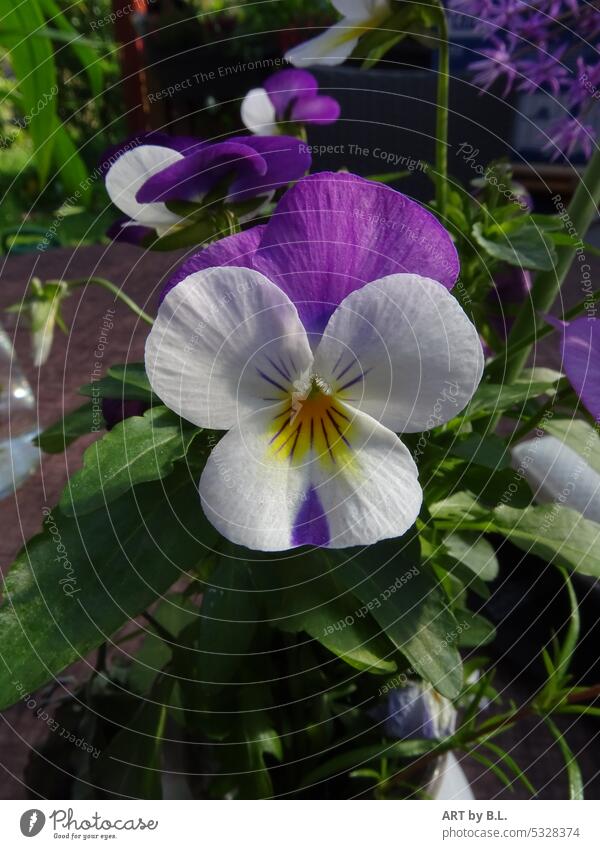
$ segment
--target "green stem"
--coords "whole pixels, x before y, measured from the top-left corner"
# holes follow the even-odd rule
[[[436,131],[436,167],[437,171],[436,184],[436,208],[442,220],[445,221],[447,205],[448,175],[448,122],[449,100],[449,60],[448,25],[444,6],[440,2],[438,23],[439,39],[438,55],[439,60],[437,88]]]
[[[575,257],[577,245],[559,246],[557,263],[554,269],[537,275],[533,284],[528,308],[522,308],[507,339],[506,359],[501,361],[491,370],[492,380],[500,380],[508,384],[513,382],[525,366],[532,346],[539,335],[538,328],[539,314],[546,312],[552,307]],[[600,200],[600,147],[597,147],[579,183],[567,210],[570,223],[578,237],[583,239],[597,212],[597,207]],[[504,374],[501,369],[504,362]]]
[[[94,284],[106,289],[127,306],[142,320],[151,326],[154,324],[153,318],[145,312],[127,295],[118,287],[111,282],[103,278],[97,277],[90,277],[67,282],[70,287],[80,286],[90,284]]]

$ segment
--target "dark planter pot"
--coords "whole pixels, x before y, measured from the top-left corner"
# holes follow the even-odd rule
[[[353,172],[364,175],[410,170],[411,175],[399,183],[403,191],[422,200],[431,200],[435,157],[435,127],[437,74],[431,69],[407,67],[364,69],[345,65],[331,68],[321,67],[312,69],[323,91],[337,98],[342,108],[340,120],[334,125],[309,129],[309,143],[326,149],[313,154],[313,170],[337,170],[343,165]],[[451,78],[448,163],[450,175],[466,185],[477,176],[476,166],[486,167],[490,160],[511,155],[509,141],[514,115],[510,102],[500,100],[492,93],[480,93],[464,75]]]

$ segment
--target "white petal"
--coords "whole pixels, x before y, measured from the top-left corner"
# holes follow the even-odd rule
[[[465,407],[480,382],[484,361],[482,347],[476,330],[456,300],[443,285],[431,279],[409,274],[395,274],[367,284],[344,299],[330,319],[315,355],[315,371],[327,381],[342,400],[361,409],[396,432],[415,432],[432,428],[449,420]]]
[[[182,154],[172,149],[156,145],[141,145],[121,154],[106,174],[105,185],[112,202],[128,216],[141,224],[153,227],[167,227],[180,221],[180,217],[168,210],[165,204],[160,202],[140,204],[136,201],[135,196],[143,184],[152,176],[180,159],[184,158]]]
[[[327,516],[331,540],[328,547],[337,548],[373,544],[379,540],[402,536],[415,522],[421,507],[422,491],[418,481],[418,471],[409,451],[394,433],[364,413],[351,409],[353,419],[348,435],[350,445],[345,462],[338,462],[338,469],[315,460],[310,476],[317,483],[315,487]]]
[[[287,549],[302,544],[318,544],[334,548],[373,543],[381,539],[403,535],[412,525],[419,512],[422,495],[415,465],[408,451],[398,437],[363,413],[351,411],[352,422],[347,430],[349,446],[340,441],[337,446],[330,427],[329,443],[332,453],[315,450],[297,454],[275,449],[272,434],[276,410],[263,410],[253,414],[225,435],[210,455],[202,475],[199,488],[204,512],[214,525],[227,539],[250,548],[266,551]],[[310,530],[302,517],[305,504],[315,494],[321,511],[316,520],[326,528],[325,536],[317,542],[311,538]]]
[[[381,16],[390,12],[390,5],[389,0],[332,0],[332,5],[344,16],[354,20],[361,20],[366,21],[377,16]]]
[[[312,356],[306,335],[294,305],[278,287],[258,272],[246,268],[218,267],[193,273],[175,286],[164,299],[146,343],[145,363],[152,389],[166,405],[188,420],[202,427],[225,429],[233,426],[240,416],[272,404],[291,393],[292,383],[311,365]]]
[[[600,474],[590,467],[584,458],[555,437],[548,435],[520,443],[512,449],[513,466],[528,482],[538,503],[558,503],[576,510],[588,519],[600,523]]]
[[[249,130],[258,135],[273,135],[277,133],[276,113],[275,108],[265,89],[261,88],[254,88],[249,91],[242,101],[241,110],[241,117],[244,124]]]
[[[296,67],[309,67],[313,65],[337,65],[343,63],[350,55],[358,43],[361,30],[356,31],[355,22],[344,19],[316,37],[289,50],[285,55],[285,59]]]

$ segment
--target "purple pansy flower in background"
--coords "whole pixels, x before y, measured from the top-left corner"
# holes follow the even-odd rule
[[[396,433],[425,431],[454,417],[469,401],[481,378],[484,357],[477,332],[450,291],[458,273],[457,254],[449,235],[431,214],[414,201],[387,187],[347,173],[322,173],[302,179],[284,195],[267,225],[229,237],[191,258],[168,286],[146,345],[145,365],[153,390],[169,408],[200,426],[228,431],[209,456],[198,487],[204,512],[219,531],[230,541],[260,550],[283,550],[306,544],[340,548],[402,535],[412,526],[420,510],[422,495],[413,458]]]
[[[311,156],[298,139],[286,136],[268,137],[242,136],[212,143],[185,137],[170,138],[162,134],[154,133],[131,140],[104,158],[103,167],[107,192],[113,202],[128,218],[113,226],[112,234],[118,238],[138,243],[148,233],[163,235],[186,219],[167,208],[166,202],[177,200],[192,201],[199,204],[212,191],[219,191],[219,200],[228,205],[254,199],[269,201],[275,190],[300,178],[310,168]]]
[[[108,431],[112,430],[115,426],[124,420],[134,416],[143,416],[144,412],[150,408],[150,404],[146,402],[138,400],[127,400],[123,398],[103,398],[101,404],[102,414],[106,427]]]
[[[600,319],[585,315],[568,322],[549,316],[544,316],[545,320],[562,333],[562,366],[567,377],[584,405],[597,422],[600,423]]]
[[[553,435],[538,436],[515,445],[511,450],[513,465],[525,478],[531,488],[535,502],[542,504],[560,504],[580,512],[585,517],[600,524],[600,453],[598,444],[600,440],[595,432],[587,433],[587,423],[573,419],[566,422],[567,438],[570,433],[577,438],[576,445],[583,454],[574,449],[568,442]],[[576,486],[567,486],[567,482],[576,482]]]
[[[251,132],[261,135],[275,135],[286,127],[289,123],[326,125],[336,121],[340,113],[339,103],[332,97],[319,94],[318,83],[314,76],[306,70],[285,69],[277,72],[265,80],[262,88],[254,88],[247,93],[241,105],[241,115],[243,123]]]
[[[386,736],[398,739],[442,739],[450,735],[455,731],[457,713],[451,701],[440,695],[430,686],[424,683],[412,682],[401,688],[395,689],[388,695],[385,706],[377,710],[377,718],[383,719]]]
[[[532,285],[531,273],[527,270],[516,266],[505,265],[494,276],[493,287],[487,296],[487,301],[490,306],[489,317],[491,326],[501,340],[506,340],[514,322],[517,313],[526,303],[529,297]]]

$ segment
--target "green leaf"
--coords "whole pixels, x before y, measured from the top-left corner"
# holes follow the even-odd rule
[[[453,442],[451,448],[451,454],[466,460],[470,463],[494,470],[500,470],[509,467],[509,453],[505,442],[497,435],[484,436],[475,433],[471,433],[462,438],[458,436]]]
[[[504,762],[507,766],[523,784],[526,789],[532,796],[536,796],[537,792],[524,772],[518,765],[512,756],[498,745],[488,741],[483,741],[481,745],[483,745],[495,754],[500,761]]]
[[[490,530],[501,533],[522,550],[536,554],[547,561],[596,578],[600,578],[600,525],[585,518],[576,511],[558,504],[552,504],[527,508],[521,510],[502,505],[494,509]]]
[[[387,636],[407,659],[416,672],[435,687],[441,694],[451,698],[456,697],[462,688],[462,664],[456,645],[458,624],[446,603],[445,594],[432,569],[420,564],[420,550],[418,537],[410,533],[400,539],[382,542],[353,554],[346,552],[337,555],[334,578],[358,597],[382,628]]]
[[[96,398],[98,397],[145,401],[150,404],[154,397],[145,370],[143,363],[130,363],[126,364],[111,366],[106,376],[79,388],[80,394]]]
[[[568,778],[569,790],[569,798],[572,800],[584,800],[584,790],[582,777],[580,769],[576,759],[571,750],[564,736],[560,731],[551,718],[548,716],[543,718],[552,735],[557,742],[566,765]]]
[[[445,521],[450,523],[471,522],[476,522],[489,520],[490,516],[490,510],[480,504],[475,496],[470,492],[460,492],[434,503],[429,506],[430,513],[433,518]]]
[[[456,616],[460,619],[462,627],[458,639],[458,643],[461,648],[477,648],[486,645],[495,639],[496,631],[492,623],[483,616],[464,609],[456,610]]]
[[[98,43],[84,38],[72,25],[54,0],[40,0],[40,5],[45,16],[58,31],[51,34],[54,39],[61,40],[65,39],[78,59],[88,78],[93,96],[97,97],[101,95],[103,90],[103,74],[99,54]]]
[[[474,223],[472,234],[476,242],[491,256],[516,266],[534,270],[552,270],[556,263],[556,251],[552,242],[535,224],[527,223],[526,218],[520,217],[500,226],[495,224],[483,231],[483,226],[481,222]]]
[[[46,429],[33,440],[45,453],[62,453],[66,447],[80,437],[104,428],[105,424],[101,412],[93,403],[89,402],[67,414],[60,420]]]
[[[15,3],[11,0],[0,0],[0,18],[2,22],[0,33],[0,43],[10,51],[10,61],[22,99],[22,104],[28,131],[33,141],[36,164],[41,184],[46,183],[52,159],[54,140],[53,132],[57,125],[57,101],[58,89],[54,52],[51,42],[45,38],[30,38],[31,34],[45,27],[45,20],[37,0],[31,0],[27,3]]]
[[[157,677],[171,659],[173,646],[170,641],[165,641],[154,629],[152,622],[145,622],[144,626],[145,634],[141,647],[137,650],[127,671],[127,680],[130,687],[144,696],[148,694]],[[185,627],[191,626],[198,621],[198,608],[183,593],[170,593],[152,612],[152,620],[160,625],[173,639],[173,644],[177,644],[179,635]]]
[[[110,743],[101,753],[97,761],[92,768],[92,779],[95,785],[109,796],[139,799],[162,799],[162,791],[161,746],[167,718],[167,701],[172,687],[172,681],[162,679],[157,685],[147,699],[141,699],[139,707],[131,720],[113,738]]]
[[[357,748],[343,752],[310,772],[302,779],[301,786],[306,787],[335,775],[340,775],[354,770],[368,763],[384,758],[399,758],[410,759],[417,758],[435,749],[439,744],[437,740],[411,739],[399,741],[387,741]],[[326,752],[321,755],[325,756]]]
[[[479,535],[464,533],[451,533],[444,539],[444,543],[451,557],[467,566],[474,574],[486,581],[493,581],[497,576],[499,567],[494,548],[485,538]]]
[[[524,404],[527,400],[553,391],[555,381],[532,381],[521,383],[517,382],[510,385],[499,385],[488,383],[481,383],[464,413],[467,418],[474,418],[491,413],[500,413],[517,404]]]
[[[192,710],[208,710],[218,690],[229,684],[246,662],[261,613],[248,566],[242,562],[222,560],[211,574],[210,584],[204,593],[198,619],[180,633],[183,644],[175,651],[177,667],[188,680],[182,683],[186,690],[184,702]],[[202,718],[197,721],[202,727]]]
[[[85,203],[92,183],[88,181],[88,171],[84,161],[64,125],[57,124],[53,132],[53,157],[57,174],[65,189],[72,199]]]
[[[145,370],[145,366],[143,362],[132,362],[110,366],[108,370],[108,375],[120,381],[128,387],[136,387],[151,394],[151,387]]]
[[[159,406],[146,411],[143,416],[132,416],[119,423],[109,432],[86,449],[83,459],[83,468],[71,478],[64,490],[60,500],[60,509],[66,516],[80,516],[91,512],[114,500],[132,487],[142,483],[163,478],[171,473],[175,462],[185,456],[193,439],[200,433],[200,429],[186,422],[165,407]]]
[[[0,645],[11,650],[1,649],[4,661],[0,666],[0,710],[19,699],[20,690],[33,691],[99,645],[132,618],[136,617],[177,580],[205,558],[207,549],[215,544],[218,534],[204,518],[198,499],[196,475],[187,468],[182,468],[165,480],[140,486],[100,510],[75,520],[45,508],[44,530],[27,544],[6,576],[5,595],[0,611]]]
[[[471,757],[490,771],[500,780],[503,785],[507,787],[510,791],[514,793],[514,789],[513,784],[502,768],[484,755],[472,749],[467,752]]]
[[[283,756],[281,741],[273,727],[268,715],[262,711],[245,712],[237,730],[240,737],[219,748],[219,762],[225,773],[211,783],[211,794],[220,798],[245,799],[267,799],[273,796],[273,786],[267,766],[266,756],[270,756],[276,760],[281,760]]]
[[[356,669],[382,673],[394,672],[397,667],[393,659],[394,647],[377,626],[373,618],[362,610],[361,602],[351,593],[341,593],[327,572],[323,573],[323,562],[315,556],[308,555],[300,559],[308,567],[302,570],[302,580],[283,591],[274,613],[273,625],[285,631],[304,631],[323,645],[330,651]],[[279,563],[275,569],[283,579],[283,571]],[[309,562],[313,556],[315,563]]]

